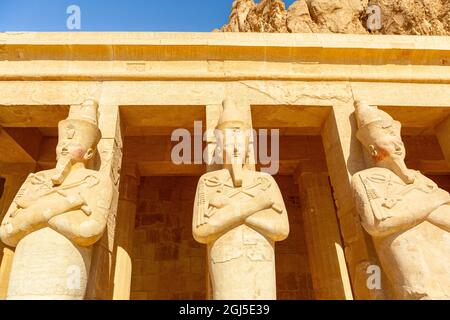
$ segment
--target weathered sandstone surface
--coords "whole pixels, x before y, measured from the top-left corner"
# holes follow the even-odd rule
[[[287,9],[283,0],[262,0],[256,3],[252,0],[234,0],[229,22],[218,31],[227,32],[278,32],[301,33],[350,33],[363,34],[367,33],[412,35],[450,35],[450,0],[317,0],[297,0]],[[376,4],[381,10],[381,30],[369,31],[367,25],[367,19],[375,13],[370,7]]]

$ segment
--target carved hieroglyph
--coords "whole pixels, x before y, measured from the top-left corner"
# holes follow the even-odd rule
[[[239,112],[233,102],[227,100],[223,102],[224,110],[219,121],[218,130],[216,130],[218,145],[216,152],[223,161],[223,169],[202,175],[198,184],[193,217],[193,235],[198,242],[206,244],[208,249],[209,269],[214,300],[229,300],[276,299],[276,286],[274,244],[287,238],[289,231],[288,217],[281,193],[275,181],[270,175],[245,169],[244,165],[249,153],[248,145],[249,141],[248,133],[249,125],[244,121],[245,117]]]
[[[1,225],[0,234],[2,241],[6,244],[16,248],[8,291],[8,299],[84,299],[90,265],[93,244],[99,240],[103,234],[111,205],[112,185],[109,176],[87,168],[90,161],[94,155],[96,147],[101,137],[97,122],[97,104],[90,100],[85,102],[77,112],[72,110],[68,118],[59,123],[59,141],[57,147],[57,164],[55,169],[40,172],[30,175],[24,183],[8,211]]]
[[[368,233],[372,235],[377,253],[383,268],[395,291],[394,298],[399,299],[450,299],[450,195],[439,187],[432,181],[419,172],[408,169],[405,164],[405,150],[401,137],[401,124],[393,119],[386,113],[363,102],[356,102],[356,115],[358,122],[358,138],[368,151],[376,166],[353,175],[353,182],[356,201],[362,224]]]

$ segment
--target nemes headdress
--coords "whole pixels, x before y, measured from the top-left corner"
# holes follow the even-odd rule
[[[101,132],[98,126],[98,105],[95,100],[88,99],[78,108],[74,108],[70,113],[67,119],[60,121],[58,125],[59,133],[59,138],[74,139],[85,142],[89,147],[95,148],[101,138]]]
[[[360,142],[366,147],[371,144],[381,135],[385,135],[387,130],[393,131],[400,136],[401,130],[401,123],[395,120],[387,113],[378,109],[378,107],[369,105],[364,101],[355,101],[355,113],[358,126],[357,137]]]
[[[219,120],[217,128],[221,130],[226,129],[234,128],[249,129],[250,127],[249,122],[247,118],[238,108],[235,102],[231,100],[227,99],[222,102],[223,107],[223,111]]]

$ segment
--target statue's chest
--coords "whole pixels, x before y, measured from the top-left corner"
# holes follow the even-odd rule
[[[394,175],[371,174],[364,177],[363,180],[368,192],[369,197],[376,198],[384,198],[389,199],[394,197],[400,199],[412,192],[418,191],[426,194],[434,192],[437,188],[437,185],[432,181],[421,175],[416,176],[416,181],[412,184],[406,184],[398,177]]]
[[[262,191],[267,190],[270,186],[270,182],[267,178],[259,176],[248,176],[244,179],[242,187],[237,187],[233,185],[233,182],[230,176],[214,176],[209,178],[205,179],[204,183],[204,187],[205,193],[207,199],[212,199],[216,197],[225,197],[231,200],[239,202],[253,198],[257,194]]]
[[[65,181],[61,185],[57,186],[53,185],[51,179],[49,178],[39,181],[35,181],[31,183],[32,187],[31,189],[41,195],[44,195],[49,192],[53,192],[73,190],[77,190],[81,191],[86,189],[90,189],[99,184],[99,180],[96,176],[91,174],[85,173],[67,177]]]
[[[100,182],[96,176],[89,173],[83,173],[71,176],[70,176],[59,186],[54,186],[51,180],[51,177],[47,175],[40,175],[38,174],[30,177],[26,187],[22,189],[19,193],[16,201],[20,207],[26,208],[39,198],[53,196],[57,195],[59,193],[82,192],[86,192],[98,185]]]

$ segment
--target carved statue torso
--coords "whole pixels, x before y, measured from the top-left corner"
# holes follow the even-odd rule
[[[105,170],[97,171],[87,169],[94,157],[96,148],[102,137],[98,124],[98,105],[93,99],[88,99],[80,105],[71,106],[68,118],[58,123],[58,143],[56,147],[56,165],[54,169],[39,172],[28,176],[8,210],[0,226],[0,238],[7,246],[16,247],[8,287],[7,299],[12,300],[36,299],[53,300],[79,300],[85,297],[88,281],[93,245],[100,240],[105,231],[112,203],[113,185],[110,173]],[[102,161],[108,161],[104,157],[100,157]]]
[[[214,219],[219,210],[230,211],[225,215],[231,215],[232,206],[251,200],[258,193],[265,192],[272,197],[275,203],[271,209],[262,210],[248,217],[246,221],[217,233],[212,240],[207,241],[210,264],[211,277],[215,299],[219,300],[228,299],[276,299],[274,242],[286,237],[289,229],[286,210],[281,194],[274,179],[269,175],[244,169],[243,185],[239,188],[234,187],[229,171],[225,169],[205,174],[200,180],[197,191],[196,204],[193,225],[195,234],[195,228],[211,226],[214,230],[221,229],[213,227],[217,223]],[[227,203],[220,210],[214,204],[223,202]],[[264,228],[266,224],[275,229],[265,232]]]
[[[45,227],[50,227],[62,234],[70,240],[81,246],[91,246],[103,232],[111,203],[112,190],[110,181],[97,171],[86,169],[73,170],[59,187],[52,184],[51,178],[57,170],[53,169],[29,175],[19,191],[4,219],[2,227],[4,233],[17,232],[17,236],[14,240],[13,247],[22,238],[28,234]],[[81,198],[83,203],[79,203]]]
[[[357,173],[353,178],[353,186],[355,191],[358,212],[360,213],[363,226],[373,237],[376,249],[382,265],[388,277],[396,290],[396,299],[450,299],[450,223],[450,205],[445,203],[445,191],[441,190],[433,181],[424,176],[419,172],[414,173],[416,178],[414,184],[406,184],[390,170],[376,167]],[[410,221],[410,217],[422,214],[427,218]]]
[[[244,224],[229,231],[217,239],[211,247],[210,253],[213,263],[223,263],[243,256],[252,261],[274,261],[272,242],[264,237],[265,236]],[[220,196],[225,196],[236,202],[247,200],[251,197],[244,192],[253,192],[255,194],[266,186],[270,188],[271,182],[268,177],[263,177],[256,172],[247,171],[248,176],[241,188],[233,188],[231,176],[229,174],[228,170],[221,170],[209,176],[205,176],[203,180],[206,203],[215,197]],[[213,216],[217,208],[209,206],[207,216]]]
[[[111,203],[112,185],[107,176],[96,171],[85,169],[72,170],[60,186],[54,186],[51,179],[58,170],[53,169],[30,175],[22,186],[5,217],[1,229],[2,237],[10,246],[17,246],[8,289],[8,299],[19,300],[40,298],[60,300],[79,299],[84,299],[88,279],[91,257],[91,246],[100,239],[105,229]]]

